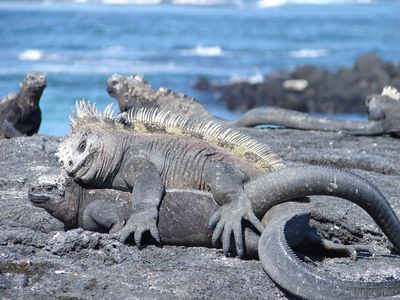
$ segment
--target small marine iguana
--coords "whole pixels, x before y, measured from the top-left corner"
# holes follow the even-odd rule
[[[284,169],[281,159],[271,152],[269,148],[233,130],[224,128],[211,122],[200,122],[153,109],[142,109],[121,114],[116,117],[112,115],[109,106],[102,114],[93,107],[82,102],[77,107],[76,118],[73,122],[73,131],[60,145],[58,154],[68,174],[87,187],[98,188],[110,188],[132,192],[132,214],[125,225],[117,234],[120,240],[125,241],[131,233],[135,233],[135,241],[139,246],[143,231],[149,230],[155,239],[159,240],[156,223],[158,215],[158,207],[165,189],[182,188],[209,191],[221,207],[210,217],[209,226],[214,229],[212,240],[215,244],[222,237],[223,251],[229,253],[232,233],[236,246],[236,252],[241,257],[244,253],[242,235],[242,219],[247,220],[260,232],[264,229],[256,216],[260,217],[264,211],[265,204],[250,201],[257,198],[259,194],[268,195],[268,202],[272,206],[289,200],[316,194],[327,194],[344,198],[354,202],[359,205],[369,213],[395,246],[400,249],[400,237],[397,233],[400,223],[396,215],[378,190],[362,179],[339,170],[326,168],[304,168]],[[373,203],[370,199],[380,199]],[[253,187],[244,190],[247,185]]]
[[[107,86],[108,93],[117,100],[119,107],[121,111],[128,111],[129,109],[143,107],[158,107],[176,114],[180,114],[217,122],[227,127],[254,127],[260,125],[277,125],[295,129],[329,131],[342,131],[356,135],[374,135],[391,134],[397,136],[400,131],[400,102],[395,100],[398,93],[394,88],[386,87],[381,95],[373,95],[369,96],[366,103],[370,118],[370,122],[338,120],[322,117],[287,109],[276,107],[259,107],[252,109],[247,112],[237,120],[231,121],[224,120],[213,116],[204,105],[194,98],[181,93],[174,92],[165,88],[161,88],[157,90],[152,89],[149,83],[145,81],[142,76],[125,76],[114,74],[108,79]]]
[[[244,235],[245,254],[249,257],[259,256],[266,272],[278,285],[293,294],[309,299],[322,299],[365,298],[400,294],[400,281],[394,280],[379,283],[352,281],[345,281],[309,266],[299,259],[292,249],[310,247],[314,250],[329,250],[352,255],[357,250],[365,250],[365,247],[337,244],[320,238],[309,225],[310,213],[303,203],[289,202],[275,206],[268,210],[271,204],[268,200],[269,190],[265,189],[258,193],[249,193],[255,198],[249,197],[253,205],[259,209],[256,213],[264,215],[263,222],[266,226],[260,238],[249,228],[245,228]],[[130,204],[131,193],[104,189],[87,189],[79,185],[70,178],[66,178],[59,175],[44,175],[31,184],[28,194],[28,198],[34,206],[44,208],[53,216],[65,224],[66,229],[81,227],[88,230],[113,233],[119,230],[130,216],[132,208]],[[212,247],[212,233],[207,225],[209,217],[220,207],[209,193],[192,190],[171,189],[166,191],[160,204],[158,226],[162,244]],[[355,181],[361,188],[370,187],[374,192],[367,192],[373,198],[365,198],[364,204],[383,201],[376,189],[357,176],[350,173],[340,173],[344,180]],[[248,182],[244,187],[245,192],[257,189],[260,183]],[[326,172],[327,168],[307,167],[314,170]],[[263,177],[255,180],[268,182],[268,174]],[[347,187],[339,188],[344,196]],[[323,180],[316,184],[329,184]]]
[[[45,75],[42,73],[35,73],[33,74],[27,73],[20,85],[20,91],[17,93],[10,93],[5,98],[0,101],[0,138],[9,138],[26,135],[30,136],[38,132],[41,122],[41,111],[39,105],[39,101],[44,90],[47,84]]]

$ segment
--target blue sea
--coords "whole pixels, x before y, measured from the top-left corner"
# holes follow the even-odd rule
[[[398,64],[400,60],[400,6],[397,1],[373,1],[273,0],[249,1],[235,0],[231,2],[224,0],[101,0],[60,1],[0,2],[0,97],[17,90],[25,72],[41,71],[47,74],[48,84],[40,103],[43,117],[40,134],[63,135],[68,132],[68,116],[77,99],[90,99],[97,102],[100,108],[115,100],[106,93],[106,80],[112,73],[131,74],[142,74],[156,87],[163,86],[192,95],[204,102],[214,114],[228,118],[235,118],[239,114],[230,112],[217,102],[213,94],[193,90],[192,86],[199,76],[205,76],[216,82],[231,82],[242,80],[260,82],[264,75],[276,70],[290,70],[300,65],[312,64],[334,70],[341,67],[351,67],[358,56],[371,51],[384,59]]]

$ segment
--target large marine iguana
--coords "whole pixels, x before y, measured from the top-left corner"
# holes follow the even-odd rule
[[[374,282],[346,281],[310,266],[296,256],[292,249],[310,247],[315,251],[327,250],[351,254],[358,249],[366,250],[360,246],[336,244],[320,238],[309,225],[310,213],[304,203],[296,203],[290,202],[278,205],[268,210],[271,204],[268,200],[269,194],[263,194],[269,190],[265,190],[258,193],[251,193],[250,202],[259,209],[257,213],[264,216],[263,223],[267,226],[260,238],[249,228],[245,228],[244,241],[247,256],[252,257],[257,256],[257,251],[266,272],[278,285],[293,294],[309,299],[322,299],[365,298],[400,294],[400,280],[390,280],[383,282]],[[72,180],[58,175],[44,175],[31,184],[28,194],[29,199],[33,205],[44,209],[65,224],[66,229],[81,227],[88,230],[113,233],[122,227],[131,214],[130,193],[104,189],[86,189]],[[220,206],[215,202],[210,193],[191,190],[166,190],[160,205],[158,227],[162,244],[212,247],[212,233],[207,224],[209,218]],[[350,173],[339,173],[351,180],[361,181],[362,188],[369,187],[376,192],[375,188],[357,176]],[[251,182],[244,185],[244,190],[257,190],[258,185]],[[364,202],[382,201],[381,195],[373,193],[369,196],[379,196]],[[265,178],[255,179],[263,181],[269,176],[265,174]],[[326,190],[329,194],[329,183],[328,185]],[[316,170],[320,168],[308,167]]]
[[[20,91],[17,93],[10,93],[5,98],[0,101],[0,138],[9,138],[26,135],[30,136],[38,132],[41,121],[41,111],[39,105],[39,101],[44,90],[47,84],[45,75],[42,73],[35,73],[33,74],[27,73],[20,85]]]
[[[109,94],[117,100],[119,107],[121,111],[128,111],[129,109],[143,107],[158,107],[175,113],[217,122],[227,127],[254,127],[260,125],[277,125],[295,129],[329,131],[342,131],[356,135],[377,135],[388,134],[397,135],[400,131],[400,103],[396,100],[396,91],[392,88],[385,87],[381,95],[372,95],[368,97],[366,103],[369,114],[369,122],[359,121],[337,120],[296,111],[277,107],[259,107],[252,109],[247,112],[237,120],[230,121],[221,119],[213,116],[204,105],[194,98],[181,93],[174,92],[165,88],[154,90],[147,81],[141,76],[125,76],[114,74],[107,80],[107,90]]]
[[[141,109],[113,117],[111,107],[107,107],[104,113],[99,113],[95,107],[82,102],[78,106],[72,132],[60,145],[58,154],[68,175],[90,187],[118,189],[132,191],[133,215],[118,233],[119,239],[125,241],[133,232],[136,244],[140,245],[142,233],[149,230],[155,239],[159,239],[156,223],[158,213],[157,208],[164,190],[171,188],[190,188],[200,190],[211,190],[214,197],[222,206],[210,219],[210,226],[215,228],[212,239],[216,242],[222,236],[225,253],[229,251],[231,232],[234,236],[239,256],[244,253],[241,239],[242,219],[247,220],[261,232],[263,228],[260,222],[254,214],[250,203],[243,191],[243,183],[266,171],[277,170],[283,167],[281,159],[266,146],[236,131],[226,129],[212,122],[201,122],[154,109]]]
[[[144,109],[113,117],[108,107],[102,114],[93,107],[82,102],[77,108],[76,120],[73,120],[73,131],[60,145],[59,156],[68,174],[87,187],[110,188],[132,192],[132,214],[127,223],[117,234],[120,240],[125,241],[131,233],[135,233],[135,241],[139,246],[142,233],[149,230],[155,239],[159,239],[156,223],[158,214],[158,206],[165,189],[182,188],[210,191],[215,199],[221,206],[210,218],[209,224],[214,230],[212,239],[215,244],[221,238],[224,252],[229,253],[231,236],[233,234],[238,256],[244,255],[242,236],[242,219],[247,220],[260,232],[264,229],[256,216],[260,217],[263,212],[259,207],[260,203],[252,203],[250,199],[256,199],[259,194],[268,195],[268,202],[272,206],[288,200],[315,194],[326,194],[342,197],[358,204],[369,213],[396,247],[400,249],[400,236],[397,232],[400,227],[399,220],[382,195],[366,181],[339,170],[322,168],[305,168],[283,169],[282,161],[265,146],[231,129],[225,129],[211,122],[192,121],[181,116],[176,116],[156,110]],[[254,188],[244,190],[244,186],[248,183]],[[381,199],[372,202],[372,198]]]

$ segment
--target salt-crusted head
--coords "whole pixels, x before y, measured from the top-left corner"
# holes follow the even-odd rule
[[[385,119],[389,117],[399,115],[400,107],[400,92],[398,92],[396,88],[389,86],[385,86],[381,94],[380,95],[376,94],[368,96],[366,102],[366,104],[370,120],[377,121]]]
[[[79,199],[80,193],[78,192],[79,186],[75,184],[69,179],[61,174],[47,174],[39,177],[31,183],[28,192],[28,198],[33,205],[45,209],[50,214],[65,224],[69,228],[76,227],[79,207]]]
[[[117,145],[112,139],[113,133],[109,129],[114,128],[113,111],[109,105],[104,112],[100,112],[93,106],[82,101],[77,104],[75,120],[71,118],[72,124],[72,131],[62,142],[57,153],[59,159],[68,175],[81,182],[85,183],[104,182],[112,169],[113,160],[118,158],[113,156],[117,153],[116,149]]]

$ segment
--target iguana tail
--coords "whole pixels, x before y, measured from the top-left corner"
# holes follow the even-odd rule
[[[249,111],[236,121],[227,121],[226,126],[235,127],[253,127],[259,125],[276,125],[291,128],[307,130],[330,131],[343,131],[358,135],[376,135],[384,133],[384,130],[380,121],[371,121],[367,122],[359,121],[337,120],[327,118],[282,108],[274,107],[257,107]]]
[[[392,280],[384,282],[373,282],[347,281],[329,274],[325,271],[304,262],[295,254],[292,248],[297,246],[304,239],[309,227],[310,213],[295,207],[283,207],[281,210],[279,206],[272,209],[278,208],[279,211],[274,211],[271,215],[269,211],[268,223],[260,238],[258,246],[259,257],[266,272],[273,281],[284,289],[297,296],[307,299],[363,299],[375,297],[390,296],[400,294],[400,280]]]
[[[298,198],[315,195],[325,195],[339,197],[352,202],[364,209],[373,219],[396,248],[400,250],[400,221],[383,194],[371,183],[365,179],[353,173],[340,169],[318,166],[307,166],[303,167],[288,168],[276,171],[263,175],[245,185],[245,189],[248,196],[252,203],[255,212],[257,216],[261,216],[270,208],[278,204],[283,203]]]

